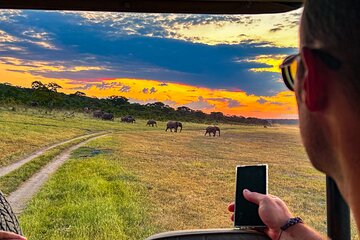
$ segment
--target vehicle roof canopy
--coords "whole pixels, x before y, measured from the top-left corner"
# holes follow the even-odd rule
[[[136,12],[155,13],[195,13],[218,14],[249,14],[276,13],[294,10],[302,6],[302,0],[100,0],[67,0],[55,1],[33,0],[0,0],[0,8],[5,9],[31,9],[54,10],[69,10],[92,11]]]

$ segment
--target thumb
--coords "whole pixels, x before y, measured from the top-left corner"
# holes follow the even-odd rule
[[[244,198],[249,201],[258,205],[259,205],[260,201],[266,197],[266,195],[255,192],[252,192],[247,189],[244,189],[243,192]]]

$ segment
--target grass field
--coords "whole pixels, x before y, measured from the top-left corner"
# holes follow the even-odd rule
[[[37,157],[31,161],[25,164],[19,168],[1,177],[0,178],[0,188],[3,193],[8,194],[12,192],[18,188],[21,184],[27,180],[52,160],[64,150],[89,138],[90,137],[86,137],[81,139],[77,139],[54,148]]]
[[[120,164],[110,151],[103,151],[92,156],[97,142],[103,144],[105,140],[97,141],[88,148],[84,147],[75,152],[72,159],[68,161],[34,199],[21,217],[21,222],[26,236],[30,239],[52,239],[56,240],[65,239],[143,239],[154,231],[147,216],[147,205],[142,195],[143,187],[137,183],[136,176],[130,175],[123,170]]]
[[[145,127],[145,121],[140,120],[135,124],[122,124],[117,121],[111,122],[90,119],[80,115],[64,122],[62,115],[43,116],[34,114],[0,112],[1,119],[20,123],[12,125],[17,129],[23,125],[21,121],[37,123],[36,119],[42,119],[53,128],[36,124],[36,128],[46,128],[49,132],[53,129],[63,129],[70,136],[80,135],[90,130],[95,131],[105,130],[113,132],[109,136],[97,139],[76,151],[70,160],[66,162],[35,197],[20,218],[25,234],[31,239],[141,239],[155,232],[195,228],[210,228],[231,227],[230,215],[227,211],[227,205],[234,199],[235,165],[269,163],[269,192],[284,199],[296,216],[300,216],[309,224],[325,234],[326,227],[325,176],[312,168],[302,147],[297,127],[291,126],[268,127],[221,125],[221,137],[204,137],[204,125],[185,122],[183,132],[179,133],[164,132],[165,123],[160,122],[158,128]],[[7,153],[0,155],[0,159],[17,159],[19,153]],[[33,136],[34,132],[24,130],[24,139]],[[10,136],[12,127],[5,127],[5,132]],[[17,136],[13,135],[13,144],[17,144]],[[355,233],[352,239],[358,239]],[[54,142],[60,140],[53,137]]]
[[[66,117],[66,112],[60,111],[53,111],[50,113],[44,114],[42,110],[33,109],[29,109],[25,112],[17,112],[5,111],[0,109],[0,166],[4,166],[15,161],[24,156],[35,151],[58,142],[93,132],[100,131],[104,131],[123,130],[128,128],[128,126],[120,126],[120,122],[109,122],[92,119],[85,115],[78,112],[74,118]]]

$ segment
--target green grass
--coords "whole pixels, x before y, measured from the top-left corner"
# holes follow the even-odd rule
[[[55,125],[59,129],[102,130],[113,131],[112,136],[94,140],[84,148],[79,149],[71,160],[65,163],[33,200],[21,217],[21,223],[29,239],[141,239],[155,232],[196,228],[211,228],[232,227],[227,205],[234,200],[235,165],[269,163],[269,192],[285,200],[294,214],[303,218],[305,222],[324,234],[326,229],[325,176],[315,170],[311,165],[302,146],[298,128],[281,126],[270,128],[247,126],[221,125],[221,137],[204,137],[204,124],[184,123],[183,133],[165,132],[165,122],[158,122],[159,128],[145,127],[146,120],[137,120],[137,124],[125,124],[116,119],[113,123],[95,120],[80,114],[74,118],[62,120],[62,113],[55,113],[51,116],[31,113],[5,113],[13,114],[26,122],[37,122],[41,119],[49,124]],[[14,141],[14,148],[19,147],[19,142]],[[357,234],[353,230],[353,239],[357,239]]]
[[[117,144],[110,138],[95,140],[91,147],[78,149],[70,160],[64,164],[45,186],[21,216],[20,221],[24,232],[28,239],[50,239],[54,240],[67,239],[95,239],[99,240],[106,239],[142,239],[154,231],[151,227],[151,221],[147,216],[147,205],[144,201],[144,187],[139,182],[136,176],[124,171],[114,155],[109,154],[109,148],[92,156],[93,149],[103,146],[105,141],[107,146]]]
[[[0,188],[3,193],[8,194],[16,190],[21,184],[27,180],[52,160],[63,151],[70,147],[90,138],[86,137],[84,138],[75,140],[52,149],[47,151],[42,155],[38,157],[34,158],[34,159],[11,172],[1,177],[0,178]]]
[[[44,147],[61,141],[83,135],[90,132],[89,130],[79,128],[67,127],[61,123],[60,119],[56,121],[38,116],[33,116],[22,114],[0,111],[0,166],[4,166],[16,161],[20,158]]]
[[[120,123],[118,118],[115,122],[108,121],[104,121],[92,118],[91,115],[76,113],[74,117],[70,118],[64,116],[65,111],[55,111],[45,114],[45,110],[37,109],[29,109],[25,111],[14,112],[10,111],[5,111],[0,109],[0,167],[12,163],[29,154],[52,144],[79,136],[98,131],[125,131],[139,127],[139,125]],[[145,121],[140,121],[142,130],[150,130],[145,125]]]

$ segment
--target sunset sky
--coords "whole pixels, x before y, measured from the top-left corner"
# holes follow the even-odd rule
[[[88,96],[107,97],[112,95],[125,96],[132,102],[145,103],[160,101],[174,107],[185,106],[206,112],[221,111],[226,114],[265,118],[298,118],[293,92],[288,92],[282,81],[278,66],[284,57],[297,51],[298,39],[298,24],[302,9],[278,15],[209,15],[114,13],[0,10],[0,82],[7,82],[17,86],[30,87],[32,82],[36,80],[46,83],[55,82],[64,87],[60,90],[66,93],[83,92]]]

